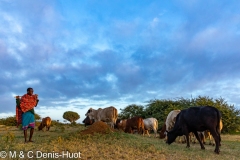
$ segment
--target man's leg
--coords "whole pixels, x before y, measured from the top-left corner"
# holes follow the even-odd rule
[[[27,130],[28,129],[24,130],[24,132],[25,144],[27,141]]]
[[[32,139],[33,134],[34,132],[34,128],[32,128],[31,127],[30,132],[29,142],[33,142]]]

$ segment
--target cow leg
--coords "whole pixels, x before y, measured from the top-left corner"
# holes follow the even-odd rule
[[[150,137],[150,135],[148,131],[149,130],[145,130],[148,136]]]
[[[214,130],[210,130],[210,133],[213,137],[215,141],[215,148],[214,152],[218,154],[220,153],[220,148],[219,150],[220,142],[220,138],[221,140],[220,135],[221,134],[219,134]]]
[[[114,128],[114,122],[110,122],[111,126],[111,128],[115,129]]]
[[[189,148],[190,146],[189,137],[189,133],[187,131],[185,137],[186,137],[187,145],[186,147]]]
[[[187,146],[185,147],[189,148],[190,147],[189,136],[189,132],[187,126],[184,126],[182,129],[183,135],[185,135],[187,143]]]
[[[154,129],[155,137],[156,139],[157,135],[157,130]]]
[[[167,137],[168,139],[167,134],[167,132],[164,139],[166,143],[167,141]]]
[[[201,133],[201,136],[203,144],[206,144],[206,138],[204,132],[205,131],[199,133]]]
[[[221,146],[221,136],[219,132],[219,146]]]
[[[204,145],[203,145],[202,141],[199,136],[197,131],[195,131],[193,132],[195,136],[199,142],[201,147],[201,149],[205,149]]]
[[[209,136],[209,145],[215,146],[215,143],[211,134],[207,135]]]

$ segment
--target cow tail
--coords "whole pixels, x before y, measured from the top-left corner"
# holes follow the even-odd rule
[[[156,121],[156,130],[158,130],[158,120],[154,120]]]
[[[217,124],[216,129],[219,135],[220,135],[220,118],[221,118],[219,110],[217,108]]]
[[[143,136],[145,131],[143,119],[142,120],[142,134]]]
[[[217,119],[218,121],[216,129],[217,133],[219,136],[219,142],[220,146],[221,144],[220,141],[221,143],[221,138],[220,131],[221,133],[220,128],[220,121],[221,117],[220,112],[217,108]]]
[[[114,108],[114,117],[115,121],[114,119],[114,125],[116,125],[117,117],[118,117],[118,113],[117,109]]]

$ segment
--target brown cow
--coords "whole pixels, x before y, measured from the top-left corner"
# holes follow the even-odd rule
[[[139,134],[141,133],[142,135],[144,131],[144,126],[143,119],[141,117],[137,116],[130,119],[127,119],[125,131],[125,133],[133,133],[133,130],[136,128]]]
[[[162,127],[161,131],[159,133],[159,137],[160,139],[164,139],[166,136],[165,131],[166,133],[166,123],[164,121],[164,125]]]
[[[46,125],[46,130],[49,131],[51,123],[51,118],[50,117],[47,117],[43,118],[41,123],[38,127],[39,132],[40,130],[44,130],[43,129]]]
[[[117,128],[122,130],[125,131],[127,119],[125,119],[121,120],[117,125]]]

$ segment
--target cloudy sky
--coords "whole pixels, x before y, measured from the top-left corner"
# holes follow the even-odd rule
[[[25,94],[28,87],[34,87],[34,93],[39,95],[40,102],[35,110],[41,117],[50,116],[56,120],[63,120],[62,116],[65,111],[74,111],[79,113],[81,117],[80,122],[84,119],[86,111],[91,107],[96,109],[114,106],[119,109],[131,104],[139,104],[144,105],[148,101],[154,99],[174,99],[178,97],[188,98],[200,96],[208,96],[212,98],[223,98],[229,103],[240,109],[240,9],[240,0],[228,0],[172,0],[168,1],[150,0],[89,0],[85,1],[73,0],[69,1],[63,0],[50,1],[46,0],[23,0],[19,1],[7,0],[0,0],[0,118],[15,115],[15,101],[14,96]]]

